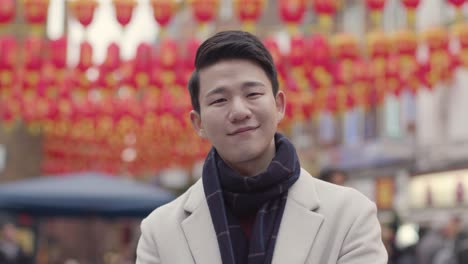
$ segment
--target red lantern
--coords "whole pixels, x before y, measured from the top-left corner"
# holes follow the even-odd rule
[[[235,4],[237,15],[239,19],[242,23],[245,30],[249,31],[253,31],[256,22],[262,14],[263,9],[265,5],[265,0],[235,0]]]
[[[151,0],[151,6],[152,4],[154,18],[161,27],[165,27],[168,25],[174,14],[177,10],[177,4],[176,0]]]
[[[350,34],[345,33],[341,33],[334,36],[332,44],[334,49],[334,53],[338,59],[347,59],[352,60],[356,59],[359,53],[359,47],[358,42],[355,36]]]
[[[207,23],[211,21],[215,18],[218,11],[219,4],[219,0],[191,0],[192,11],[195,18],[199,23]]]
[[[307,53],[307,57],[309,61],[316,65],[325,65],[329,63],[330,61],[331,54],[331,50],[330,45],[327,39],[327,38],[322,35],[318,34],[317,34],[312,37],[313,38],[308,39],[307,46],[308,46]]]
[[[132,80],[132,85],[136,88],[142,88],[146,87],[149,83],[149,78],[151,70],[152,62],[152,50],[150,45],[146,43],[142,43],[138,45],[136,54],[133,67],[133,71],[130,77]]]
[[[15,66],[17,57],[16,56],[17,45],[16,38],[12,36],[4,36],[0,37],[0,69],[6,69],[13,70],[14,66]]]
[[[407,30],[403,30],[395,33],[392,37],[392,44],[395,48],[396,54],[398,61],[398,66],[401,85],[410,89],[414,94],[420,85],[420,81],[418,76],[418,72],[420,71],[419,63],[416,59],[416,53],[418,45],[418,42],[414,32]]]
[[[0,38],[0,102],[3,95],[9,95],[13,92],[17,77],[17,72],[15,68],[17,61],[17,47],[16,38],[12,36],[4,36]]]
[[[15,2],[14,0],[0,0],[0,27],[2,24],[6,24],[11,22],[15,16],[16,11]]]
[[[61,69],[65,68],[66,64],[67,50],[67,39],[64,37],[55,40],[51,40],[49,43],[51,52],[51,60],[53,64],[57,69]]]
[[[420,0],[402,0],[403,5],[408,9],[410,10],[414,10],[419,6],[420,2]]]
[[[186,46],[185,63],[185,67],[190,70],[193,70],[195,65],[194,64],[196,56],[197,51],[199,46],[201,45],[201,41],[195,38],[191,38],[187,41]]]
[[[178,49],[176,41],[170,38],[166,38],[161,41],[159,49],[160,59],[160,64],[164,70],[169,70],[173,71],[175,70],[175,66],[177,62]]]
[[[376,32],[373,32],[368,34],[367,39],[367,45],[368,53],[371,58],[384,57],[388,56],[389,52],[390,44],[388,38],[386,34],[380,31]]]
[[[326,14],[331,16],[336,14],[335,13],[337,12],[339,5],[339,1],[337,0],[312,0],[313,6],[314,11],[319,14]]]
[[[332,18],[336,13],[339,7],[339,0],[312,0],[313,9],[318,16],[319,16],[319,24],[322,29],[328,32],[329,31],[332,24]]]
[[[274,38],[270,37],[267,37],[263,42],[265,46],[269,51],[272,56],[274,62],[276,66],[278,73],[279,80],[280,82],[285,79],[287,75],[286,66],[284,62],[284,57],[282,53],[280,51],[279,46],[277,42]]]
[[[385,6],[385,4],[386,0],[366,0],[367,5],[368,9],[369,9],[373,11],[382,11]]]
[[[306,44],[304,36],[300,35],[296,35],[291,37],[290,42],[290,49],[289,60],[292,66],[295,67],[299,67],[304,65],[305,61],[306,48]]]
[[[465,0],[448,0],[448,2],[457,8],[461,8],[461,6],[467,1]]]
[[[454,35],[458,38],[460,45],[459,59],[460,64],[464,67],[468,67],[468,26],[465,25],[467,24],[458,24],[453,27]]]
[[[38,71],[41,67],[43,62],[43,52],[45,44],[43,40],[41,38],[34,36],[29,36],[25,41],[24,45],[25,55],[24,66],[29,70],[34,70]]]
[[[25,11],[24,13],[26,21],[31,24],[37,24],[42,25],[46,23],[49,3],[49,0],[24,0],[24,5]]]
[[[73,14],[78,21],[85,27],[88,27],[91,23],[93,19],[95,10],[98,5],[97,1],[95,0],[74,0],[69,4]]]
[[[113,4],[116,12],[116,18],[120,25],[124,27],[127,26],[130,21],[132,17],[133,11],[136,5],[137,4],[135,0],[113,0]]]
[[[82,42],[80,45],[80,56],[78,64],[76,68],[82,72],[84,72],[90,68],[93,64],[92,58],[93,54],[93,49],[90,43],[88,42]]]
[[[453,58],[449,52],[449,38],[447,30],[443,28],[434,28],[430,29],[423,33],[424,38],[429,48],[429,65],[428,70],[426,77],[426,82],[431,86],[442,80],[447,80],[451,75],[451,69],[453,62],[452,60]]]
[[[279,3],[279,11],[281,19],[285,22],[289,24],[300,24],[304,16],[306,9],[306,1],[304,0],[280,0]]]
[[[307,51],[306,55],[307,61],[306,66],[307,68],[306,73],[308,78],[311,83],[311,86],[320,89],[326,89],[330,88],[333,81],[331,74],[331,50],[330,45],[327,39],[323,35],[315,35],[307,40]]]
[[[462,6],[465,4],[466,0],[448,0],[449,3],[455,7],[457,12],[456,19],[458,20],[462,20],[463,18]]]
[[[379,25],[381,20],[382,12],[385,6],[386,0],[366,0],[367,6],[368,8],[371,12],[371,17],[373,21],[374,25]]]

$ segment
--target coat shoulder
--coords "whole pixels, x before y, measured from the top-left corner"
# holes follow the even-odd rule
[[[185,205],[193,190],[195,185],[192,185],[189,189],[172,201],[164,205],[157,208],[150,213],[144,220],[145,224],[154,227],[158,227],[159,229],[163,229],[169,225],[173,225],[186,217],[186,213],[184,209],[184,205]]]

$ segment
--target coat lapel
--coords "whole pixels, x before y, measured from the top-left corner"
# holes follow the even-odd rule
[[[290,188],[286,205],[280,227],[276,244],[272,264],[281,264],[285,263],[292,264],[301,264],[305,263],[316,236],[324,219],[323,215],[314,212],[319,206],[319,200],[315,189],[314,180],[306,171],[302,170],[301,174],[297,182]]]
[[[202,264],[221,263],[221,257],[219,252],[219,248],[215,231],[212,222],[208,206],[205,197],[202,182],[198,181],[193,187],[191,193],[184,206],[185,211],[190,215],[186,219],[182,221],[181,225],[188,244],[195,262],[198,264]],[[174,249],[174,254],[177,254],[177,249]]]

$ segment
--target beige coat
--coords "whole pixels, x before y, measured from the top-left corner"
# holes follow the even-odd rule
[[[310,175],[303,169],[299,178],[290,189],[276,244],[272,264],[336,264],[387,264],[387,254],[381,240],[381,230],[376,215],[376,206],[364,196],[353,189],[330,184],[316,179]],[[221,264],[221,259],[214,228],[211,221],[209,209],[205,197],[202,181],[198,180],[188,191],[172,202],[155,210],[142,222],[141,227],[142,234],[140,238],[137,250],[137,264],[154,264],[158,263],[167,264]]]

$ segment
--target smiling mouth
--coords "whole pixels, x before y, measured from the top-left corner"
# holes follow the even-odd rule
[[[245,132],[251,131],[256,129],[260,126],[255,126],[257,127],[247,127],[238,129],[232,133],[227,134],[230,136],[232,136],[244,133]]]

